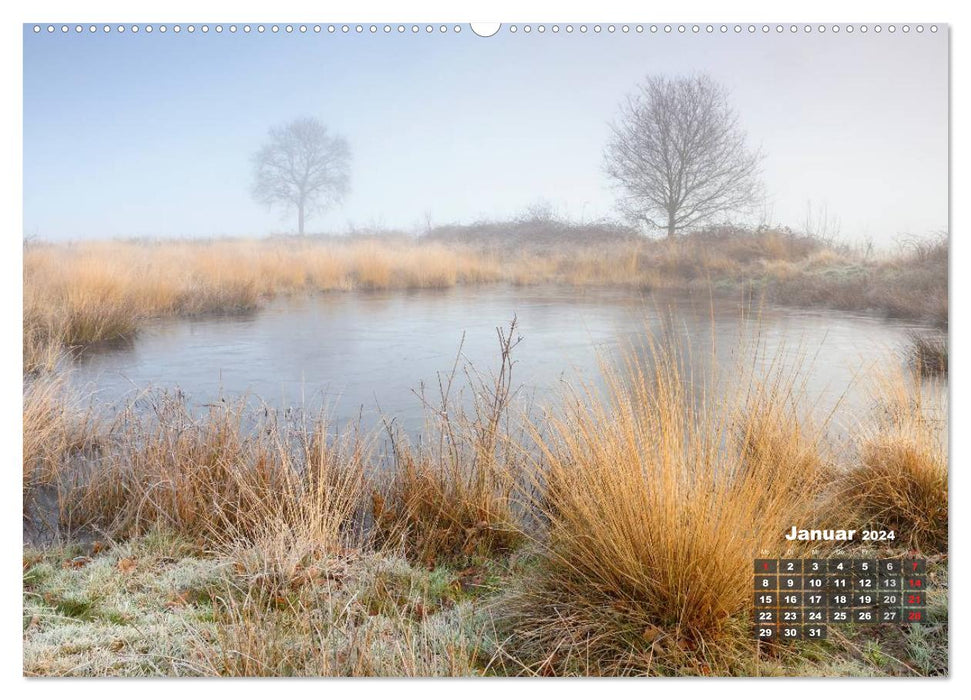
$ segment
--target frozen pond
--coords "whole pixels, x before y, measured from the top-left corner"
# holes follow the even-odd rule
[[[485,374],[495,369],[499,360],[496,326],[507,326],[515,313],[522,341],[515,351],[514,383],[522,386],[521,395],[542,404],[553,400],[562,382],[598,381],[600,358],[615,358],[623,347],[641,345],[648,332],[659,333],[665,325],[691,349],[692,366],[711,364],[713,344],[720,366],[730,366],[740,338],[759,338],[763,354],[772,358],[784,346],[788,362],[801,362],[808,377],[807,390],[822,415],[839,403],[832,428],[838,433],[852,431],[869,407],[865,371],[876,363],[901,362],[909,330],[918,326],[862,315],[765,306],[743,313],[741,304],[722,298],[714,302],[705,295],[646,295],[632,290],[498,286],[433,290],[330,294],[307,298],[277,299],[262,309],[248,314],[159,321],[148,325],[131,341],[89,349],[78,364],[73,379],[100,402],[113,402],[145,388],[180,388],[198,407],[219,398],[246,395],[276,407],[327,408],[332,419],[340,423],[359,418],[368,426],[377,425],[380,414],[393,418],[409,432],[420,428],[422,409],[415,392],[421,382],[436,389],[439,373],[449,373],[464,333],[463,359]]]

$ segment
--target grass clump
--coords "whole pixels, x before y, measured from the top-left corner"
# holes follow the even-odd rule
[[[859,463],[842,477],[838,491],[838,501],[859,527],[892,530],[905,543],[925,553],[946,552],[948,543],[948,486],[946,410],[931,405],[924,379],[920,373],[895,372],[884,375],[877,384],[877,414],[874,426],[864,433],[859,443]]]
[[[750,648],[751,561],[758,556],[782,556],[785,531],[795,522],[809,522],[814,515],[819,479],[825,468],[814,432],[796,420],[792,382],[781,376],[769,383],[743,383],[717,401],[713,386],[687,375],[679,353],[653,345],[648,358],[630,357],[622,374],[608,369],[606,398],[589,391],[574,400],[563,416],[551,419],[548,437],[537,436],[544,456],[542,510],[548,523],[548,539],[541,543],[539,569],[512,602],[504,623],[508,633],[507,651],[512,662],[532,673],[598,675],[731,672],[734,655]]]
[[[50,494],[65,486],[63,479],[77,461],[95,456],[100,450],[104,427],[93,413],[82,406],[79,397],[71,391],[65,373],[49,373],[25,379],[23,394],[23,450],[22,454],[23,476],[23,501],[25,518],[35,518],[43,514],[35,508],[38,500],[57,500],[56,493],[48,498]]]
[[[910,332],[909,363],[912,369],[927,377],[946,376],[948,372],[948,337],[944,334]]]
[[[61,465],[56,479],[58,527],[71,531],[95,529],[118,539],[140,535],[161,526],[174,533],[216,547],[239,540],[250,541],[271,532],[294,539],[312,539],[322,546],[337,549],[360,535],[365,477],[369,468],[369,442],[352,431],[344,437],[329,434],[324,419],[287,419],[272,411],[251,411],[245,401],[216,401],[203,415],[194,414],[183,394],[166,392],[147,395],[127,406],[101,434],[97,452]]]

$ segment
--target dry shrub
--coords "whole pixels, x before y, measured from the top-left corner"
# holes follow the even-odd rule
[[[515,393],[512,387],[513,351],[518,341],[515,318],[507,330],[497,329],[501,355],[500,369],[491,380],[479,376],[469,367],[466,373],[475,398],[471,416],[462,409],[461,400],[451,395],[462,348],[450,375],[440,383],[439,405],[434,406],[421,395],[431,415],[432,438],[416,449],[399,438],[394,438],[394,462],[383,487],[373,493],[372,511],[376,535],[380,543],[403,550],[409,559],[431,565],[437,562],[466,559],[474,555],[493,555],[513,550],[523,539],[517,500],[521,479],[522,456],[520,446],[510,438],[510,406]]]
[[[948,496],[947,417],[945,408],[933,405],[939,389],[916,373],[909,375],[897,370],[880,376],[876,384],[878,412],[874,426],[861,437],[859,447],[859,464],[843,476],[837,492],[837,509],[859,529],[875,529],[894,530],[898,540],[925,553],[946,552],[948,545]]]
[[[826,468],[815,432],[798,421],[793,377],[779,370],[767,381],[741,380],[728,384],[687,374],[682,354],[675,349],[662,349],[652,342],[647,358],[631,354],[621,370],[605,368],[606,396],[591,390],[573,396],[568,411],[549,419],[550,435],[536,434],[545,462],[541,508],[549,524],[548,541],[541,543],[539,573],[509,602],[506,653],[527,671],[546,674],[721,673],[730,671],[732,654],[747,645],[753,558],[779,556],[787,551],[783,534],[794,524],[813,522],[819,484]]]

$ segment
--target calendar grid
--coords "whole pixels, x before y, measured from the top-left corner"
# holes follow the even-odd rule
[[[754,633],[762,641],[822,640],[827,637],[830,626],[850,624],[918,624],[926,622],[926,562],[921,559],[901,559],[893,558],[851,559],[834,558],[830,559],[756,559],[754,563]]]

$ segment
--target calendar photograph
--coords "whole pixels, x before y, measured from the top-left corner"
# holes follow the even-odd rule
[[[22,23],[22,242],[11,257],[22,270],[22,674],[26,677],[461,677],[949,677],[949,468],[950,32],[948,23],[587,23],[167,22],[78,21]]]

